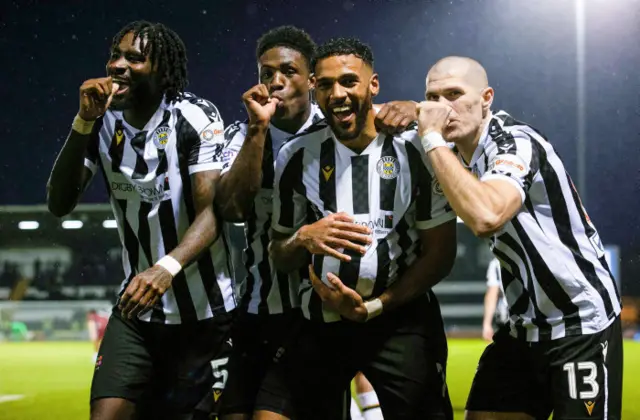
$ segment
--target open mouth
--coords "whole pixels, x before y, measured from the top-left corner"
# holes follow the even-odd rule
[[[116,92],[115,91],[115,96],[119,96],[124,94],[128,92],[130,86],[128,82],[129,81],[113,79],[113,83],[114,85],[118,85],[118,88]]]
[[[344,106],[340,106],[332,108],[332,113],[337,120],[342,123],[348,122],[355,118],[355,113],[351,107],[351,106],[346,105]]]

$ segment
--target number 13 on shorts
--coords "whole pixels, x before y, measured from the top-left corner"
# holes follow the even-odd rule
[[[555,384],[556,398],[554,418],[595,419],[608,419],[609,386],[609,381],[606,361],[607,343],[601,343],[602,349],[602,355],[592,360],[567,362],[562,365],[562,374],[560,380]]]

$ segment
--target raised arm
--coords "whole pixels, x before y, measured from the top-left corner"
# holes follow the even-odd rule
[[[57,217],[61,217],[69,213],[74,209],[91,178],[96,167],[98,156],[98,134],[101,122],[100,118],[106,111],[109,105],[113,85],[110,77],[105,78],[91,79],[84,82],[80,88],[80,108],[72,124],[72,129],[56,159],[47,184],[47,202],[50,212]]]

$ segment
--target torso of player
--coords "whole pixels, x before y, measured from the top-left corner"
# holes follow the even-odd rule
[[[261,168],[261,186],[254,199],[254,206],[244,228],[248,246],[244,251],[243,258],[248,274],[244,280],[248,283],[243,300],[247,311],[254,314],[277,314],[300,305],[298,294],[300,278],[297,273],[284,274],[277,272],[268,254],[267,247],[271,238],[270,229],[272,214],[275,164],[279,151],[286,142],[297,133],[288,133],[270,124],[266,135]],[[241,149],[247,134],[247,123],[237,122],[226,129],[225,136],[230,140],[221,155],[223,177],[230,169]],[[324,118],[317,104],[312,104],[311,112],[308,119],[298,131],[299,134]],[[277,282],[287,282],[286,287],[282,287]],[[288,288],[288,297],[283,295]]]
[[[223,124],[213,104],[187,93],[186,97],[172,104],[162,103],[143,129],[139,130],[127,123],[120,111],[109,111],[104,115],[98,136],[97,163],[85,158],[85,165],[104,178],[109,194],[123,248],[124,287],[132,276],[147,269],[181,242],[195,217],[195,210],[191,187],[191,173],[219,169],[211,158],[223,149]],[[159,322],[170,323],[186,322],[184,307],[188,306],[188,321],[206,319],[218,312],[227,312],[235,307],[231,277],[228,269],[227,250],[223,239],[219,237],[197,262],[186,267],[180,275],[183,280],[173,279],[181,284],[171,288],[163,296],[161,304],[164,316]]]
[[[406,147],[415,133],[410,132],[397,137],[379,134],[363,152],[357,153],[338,141],[328,127],[305,141],[302,179],[307,199],[314,214],[306,223],[312,223],[333,213],[344,212],[352,216],[356,223],[370,228],[372,240],[363,256],[352,255],[352,263],[342,263],[333,257],[322,256],[322,264],[316,264],[318,256],[314,256],[314,266],[322,270],[321,277],[324,282],[328,272],[340,275],[343,282],[353,287],[364,297],[371,296],[379,271],[379,259],[377,248],[386,239],[391,239],[390,258],[404,254],[398,239],[398,223],[402,221],[404,234],[410,247],[419,247],[418,236],[415,226],[415,207],[416,179],[412,179]],[[390,269],[384,282],[388,284],[397,276],[398,265],[387,260]],[[415,256],[409,253],[409,257],[404,263],[411,264]]]

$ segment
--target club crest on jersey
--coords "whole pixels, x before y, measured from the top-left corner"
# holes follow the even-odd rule
[[[398,176],[399,172],[399,162],[395,157],[391,156],[382,156],[378,161],[376,165],[376,169],[380,177],[384,179],[394,179]]]
[[[164,126],[162,127],[158,127],[155,131],[153,135],[153,142],[155,146],[159,149],[164,149],[169,141],[169,137],[171,133],[171,128]]]
[[[441,185],[437,179],[435,177],[432,182],[432,190],[434,194],[438,195],[442,195],[445,193],[444,192]]]

